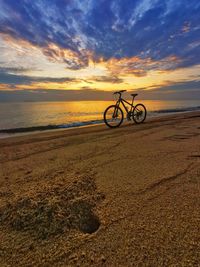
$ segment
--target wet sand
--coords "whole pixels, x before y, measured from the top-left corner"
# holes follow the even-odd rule
[[[148,120],[142,125],[128,124],[114,130],[101,126],[50,132],[5,139],[0,139],[0,266],[188,266],[200,266],[200,112],[193,112]]]

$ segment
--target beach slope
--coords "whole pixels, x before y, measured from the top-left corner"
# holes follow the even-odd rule
[[[114,130],[101,126],[50,132],[5,139],[0,139],[0,266],[188,266],[199,266],[200,256],[200,112],[193,112],[148,120],[142,125],[126,125]]]

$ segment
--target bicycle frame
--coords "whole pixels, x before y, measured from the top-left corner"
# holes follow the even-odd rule
[[[121,103],[126,111],[127,115],[130,111],[132,113],[134,108],[133,101],[134,103],[134,98],[132,99],[132,103],[130,103],[121,97],[121,96],[120,94],[118,101],[117,99],[116,106],[119,107],[120,106],[120,102]],[[129,105],[130,107],[131,105],[131,110],[129,111],[125,104],[125,103]]]

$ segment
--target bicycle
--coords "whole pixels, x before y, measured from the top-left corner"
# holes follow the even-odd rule
[[[122,90],[120,91],[114,92],[114,96],[115,95],[119,94],[119,97],[115,105],[112,105],[108,107],[107,108],[104,112],[104,121],[107,126],[111,128],[115,128],[119,127],[122,123],[124,119],[124,114],[121,108],[120,109],[120,104],[122,104],[127,114],[127,120],[131,120],[132,119],[135,123],[139,124],[144,122],[146,118],[147,112],[145,106],[142,104],[133,105],[134,101],[134,98],[139,94],[130,94],[133,98],[131,103],[122,98],[121,94],[127,90]],[[128,108],[125,104],[125,103],[131,106],[130,111]]]

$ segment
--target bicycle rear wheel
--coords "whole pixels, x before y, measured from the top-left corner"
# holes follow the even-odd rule
[[[146,118],[147,112],[145,106],[142,104],[137,104],[134,108],[132,117],[135,123],[139,124],[144,122]]]
[[[111,128],[116,128],[120,126],[123,121],[124,116],[123,113],[122,109],[119,107],[115,105],[112,105],[110,106],[105,110],[104,115],[104,121],[107,126]]]

